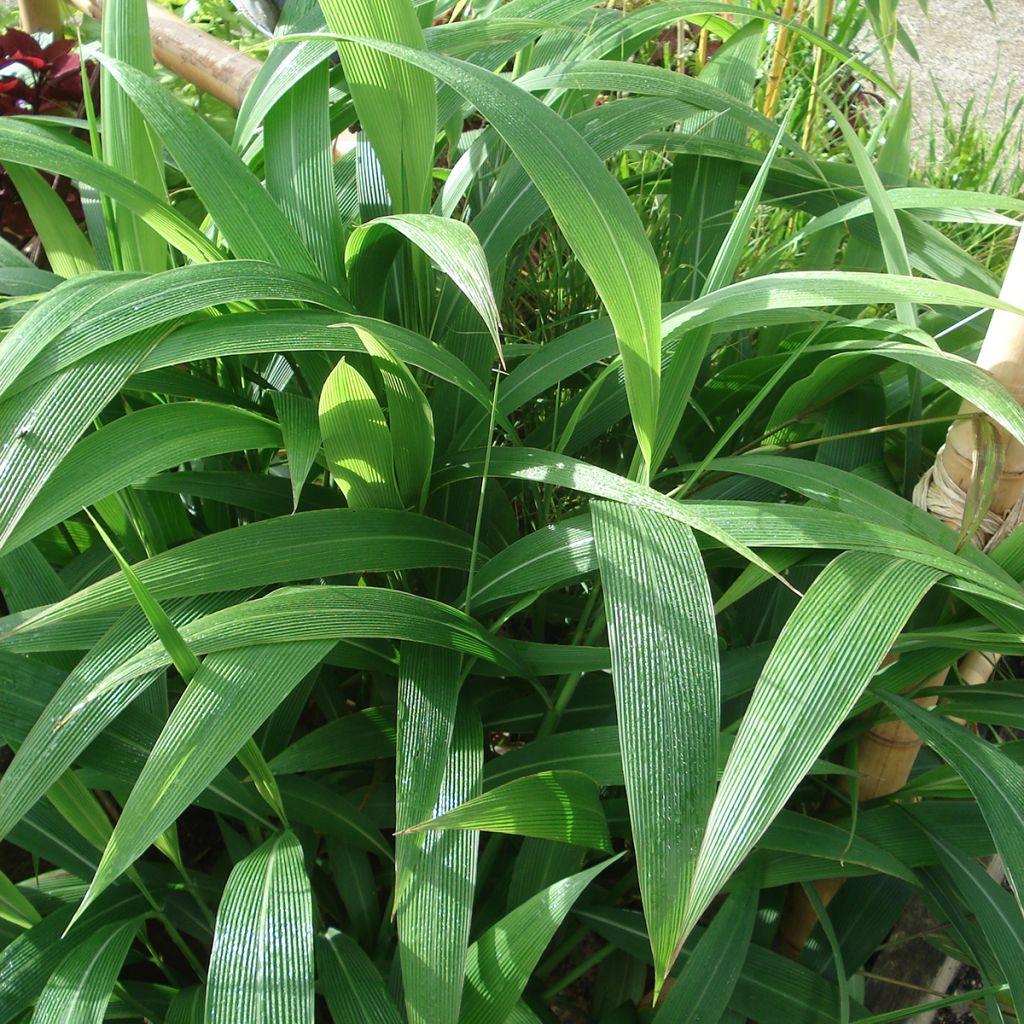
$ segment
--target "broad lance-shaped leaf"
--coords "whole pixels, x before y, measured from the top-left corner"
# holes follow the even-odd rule
[[[970,788],[991,832],[1019,906],[1024,896],[1024,768],[1012,760],[992,744],[943,718],[941,706],[937,714],[924,710],[911,700],[879,690],[873,692],[885,703],[946,761],[957,771]]]
[[[649,511],[621,504],[594,502],[591,507],[595,542],[604,590],[622,758],[642,898],[654,955],[657,992],[677,953],[696,857],[714,795],[719,725],[719,659],[712,601],[701,557],[690,529]]]
[[[335,509],[306,512],[261,521],[211,534],[134,564],[133,569],[152,597],[162,600],[353,572],[384,572],[438,566],[467,569],[472,545],[471,536],[438,521],[404,511]],[[133,607],[131,587],[123,574],[115,573],[53,604],[0,618],[0,640],[33,632],[60,621]]]
[[[179,815],[234,756],[293,687],[327,654],[333,644],[323,640],[309,640],[286,644],[271,644],[235,649],[207,657],[175,707],[123,809],[78,915],[126,870]]]
[[[747,958],[757,913],[759,892],[756,872],[749,872],[719,910],[691,953],[663,1005],[655,1017],[656,1024],[715,1024],[721,1020],[727,1009]]]
[[[167,197],[162,154],[142,115],[107,68],[100,67],[100,100],[103,112],[102,135],[102,158],[110,167],[137,182],[148,191],[163,200]],[[101,21],[101,40],[103,53],[122,62],[147,77],[152,77],[154,62],[147,5],[139,0],[111,0],[104,11]],[[113,229],[119,251],[119,264],[128,270],[152,273],[165,269],[168,257],[166,244],[155,231],[118,203],[113,206]]]
[[[922,830],[927,834],[939,856],[940,863],[959,891],[964,904],[974,916],[990,941],[993,954],[1010,989],[1012,1000],[1019,1014],[1024,1008],[1024,920],[1011,895],[976,862],[940,835],[922,826]]]
[[[293,499],[293,510],[297,509],[301,495],[301,491],[321,445],[317,409],[314,403],[304,396],[289,392],[273,392],[271,398],[281,426],[282,436],[287,454]]]
[[[334,1024],[401,1024],[401,1018],[387,991],[382,977],[370,959],[352,938],[334,929],[316,937],[316,960],[324,995]]]
[[[595,783],[583,773],[571,771],[546,771],[511,781],[436,817],[416,825],[407,831],[414,832],[442,829],[473,829],[527,836],[586,846],[610,852],[612,847],[608,828]]]
[[[97,270],[96,256],[88,240],[79,228],[67,205],[58,193],[33,169],[8,161],[3,165],[24,206],[53,271],[66,279]],[[165,253],[167,244],[161,242]]]
[[[118,392],[146,353],[166,330],[164,326],[143,331],[138,336],[125,338],[50,377],[34,384],[5,401],[0,408],[0,474],[5,480],[0,495],[0,551],[13,549],[12,534],[38,494],[92,420]]]
[[[428,72],[422,68],[419,58],[425,56],[423,34],[411,0],[319,0],[327,24],[333,32],[353,38],[337,43],[347,82],[362,127],[381,166],[393,209],[397,212],[423,213],[429,205],[437,119],[436,90]],[[403,44],[402,48],[417,58],[403,61],[373,45],[373,39]]]
[[[422,507],[426,501],[434,455],[435,435],[432,409],[429,402],[409,369],[379,337],[369,330],[353,324],[354,330],[366,349],[379,375],[387,404],[390,433],[392,438],[396,484],[406,506]]]
[[[355,368],[342,357],[324,384],[319,403],[319,417],[325,452],[331,473],[341,489],[350,507],[375,508],[402,508],[402,500],[398,492],[394,466],[394,446],[383,412],[370,386]]]
[[[342,716],[304,734],[270,761],[270,767],[276,775],[316,771],[380,759],[393,758],[396,753],[396,733],[394,708],[371,707]]]
[[[505,78],[468,63],[389,43],[365,40],[365,45],[430,73],[463,95],[489,122],[513,152],[547,202],[563,234],[593,282],[611,317],[622,355],[630,409],[641,450],[649,463],[656,429],[661,360],[660,273],[654,252],[638,217],[621,187],[579,133],[552,109]]]
[[[500,358],[499,316],[486,257],[477,236],[469,226],[460,221],[428,214],[406,214],[379,217],[354,229],[346,244],[346,266],[354,299],[358,299],[361,290],[380,288],[388,268],[374,254],[379,246],[393,257],[393,249],[387,245],[386,238],[397,231],[429,256],[463,293],[479,314],[493,340]]]
[[[763,834],[855,704],[915,607],[942,574],[932,568],[869,552],[845,552],[830,563],[810,587],[787,622],[758,681],[729,756],[706,829],[686,909],[682,936],[688,934],[714,897]]]
[[[131,921],[125,924],[108,926],[91,933],[85,941],[69,953],[50,977],[37,1003],[30,1024],[101,1024],[114,986],[139,925],[139,921]]]
[[[207,985],[205,1021],[211,1024],[310,1024],[314,1021],[313,953],[313,901],[301,844],[290,831],[275,835],[232,869],[217,917]]]
[[[458,1020],[465,976],[467,950],[476,878],[479,837],[477,831],[434,831],[396,835],[396,910],[405,1004],[410,1024],[430,1024],[437,1020]],[[399,828],[428,813],[441,814],[479,795],[483,762],[483,733],[478,710],[467,701],[456,709],[461,678],[460,659],[449,653],[406,643],[403,647],[400,681],[400,746],[396,812]]]
[[[103,68],[120,87],[163,141],[235,254],[241,258],[253,258],[297,271],[316,279],[319,274],[315,261],[281,210],[251,172],[212,126],[191,110],[172,93],[139,70],[97,53]]]
[[[136,921],[151,909],[141,894],[132,887],[125,887],[109,894],[89,911],[84,927],[62,938],[62,934],[72,916],[73,908],[65,903],[0,950],[0,1024],[8,1024],[15,1020],[24,1021],[23,1012],[36,1002],[46,983],[62,961],[105,926]]]
[[[484,933],[469,949],[466,972],[466,981],[459,1024],[506,1024],[543,952],[566,916],[587,885],[605,868],[618,859],[621,854],[548,887],[508,914]]]

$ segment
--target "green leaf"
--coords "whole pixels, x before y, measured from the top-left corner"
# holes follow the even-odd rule
[[[973,793],[991,832],[1019,906],[1021,902],[1024,883],[1024,769],[992,745],[942,717],[941,713],[935,714],[898,695],[875,690],[875,695],[886,704],[959,773]]]
[[[135,921],[150,909],[140,893],[130,889],[112,893],[91,909],[83,927],[62,938],[73,912],[73,905],[64,905],[50,913],[41,921],[0,950],[0,991],[5,996],[0,1005],[0,1024],[9,1024],[37,1000],[47,981],[62,961],[105,926]]]
[[[247,411],[203,402],[191,402],[154,406],[115,420],[78,441],[39,490],[21,519],[13,528],[6,548],[11,549],[77,513],[81,509],[159,469],[185,461],[243,449],[276,448],[282,441],[277,423]],[[60,375],[76,381],[86,374],[76,367]],[[110,365],[111,357],[110,353],[85,367],[85,371],[98,364]],[[129,340],[125,348],[140,347]]]
[[[309,399],[294,392],[272,392],[271,398],[281,427],[282,437],[287,454],[293,499],[293,511],[297,509],[304,484],[321,446],[318,418],[316,405]]]
[[[691,953],[655,1018],[656,1024],[718,1024],[726,1012],[746,960],[751,942],[758,904],[757,874],[751,871],[718,911]]]
[[[611,844],[607,823],[599,801],[597,787],[591,779],[579,772],[563,771],[546,771],[514,780],[406,830],[412,832],[447,829],[472,829],[528,836],[590,847],[610,852]]]
[[[401,1024],[401,1018],[386,989],[380,974],[366,955],[350,937],[334,929],[316,937],[316,959],[324,994],[334,1024],[353,1024],[357,1021],[369,1024]]]
[[[759,679],[731,750],[707,825],[686,911],[683,933],[687,933],[788,800],[795,787],[853,707],[914,608],[940,576],[935,570],[870,553],[848,552],[833,560],[813,583],[786,624]]]
[[[370,331],[353,325],[380,377],[387,404],[390,434],[393,444],[396,482],[403,501],[408,506],[421,507],[425,502],[430,480],[435,441],[433,416],[430,404],[410,371],[384,343]]]
[[[425,567],[469,568],[471,538],[459,530],[423,516],[403,511],[334,509],[299,513],[228,529],[198,539],[135,564],[132,570],[154,599],[161,600],[358,572],[392,572]],[[134,600],[131,584],[118,572],[47,606],[0,618],[0,640],[23,636],[70,619],[131,608]]]
[[[20,392],[0,406],[0,421],[4,437],[0,445],[0,470],[6,483],[0,495],[0,553],[15,546],[12,538],[19,523],[56,469],[95,416],[118,392],[127,378],[138,366],[146,351],[154,345],[164,328],[152,328],[135,337],[125,338]]]
[[[493,340],[500,357],[499,317],[486,256],[473,229],[460,221],[428,214],[405,214],[380,217],[354,228],[346,244],[345,261],[354,296],[377,292],[387,268],[375,256],[375,250],[384,249],[394,255],[385,240],[396,231],[420,249],[445,273],[467,298],[479,314]]]
[[[344,290],[345,282],[341,219],[334,197],[331,151],[332,143],[328,103],[329,71],[326,61],[321,63],[293,85],[268,112],[264,124],[264,145],[267,189],[315,259],[321,276],[334,287]]]
[[[440,1019],[457,1021],[462,1000],[476,880],[479,833],[471,830],[432,831],[396,834],[396,879],[395,900],[406,1011],[411,1024],[425,1024]],[[396,823],[399,828],[431,812],[440,815],[478,796],[483,758],[483,734],[477,709],[465,703],[455,712],[459,682],[458,661],[451,654],[407,644],[403,646],[400,682],[402,746],[406,751],[400,759],[396,803]]]
[[[618,856],[551,885],[508,914],[481,935],[469,950],[460,1024],[503,1024],[513,1011],[531,974],[548,944],[567,914],[588,884]]]
[[[0,919],[13,924],[17,927],[26,929],[37,923],[42,919],[39,913],[6,874],[0,871]]]
[[[88,241],[75,221],[63,199],[33,169],[11,162],[5,162],[4,166],[24,206],[54,272],[65,278],[71,278],[97,269],[96,257]]]
[[[184,255],[198,262],[221,260],[221,254],[184,216],[128,177],[116,173],[72,144],[57,137],[43,126],[11,118],[0,125],[0,160],[10,159],[85,183],[116,200],[134,212]]]
[[[31,1024],[66,1024],[70,1021],[80,1024],[101,1024],[116,981],[135,935],[139,929],[139,920],[107,926],[89,933],[88,937],[64,958],[50,977],[38,1000]]]
[[[402,499],[398,491],[395,476],[393,443],[383,412],[372,390],[360,373],[343,358],[337,364],[323,387],[319,403],[319,415],[325,453],[331,473],[341,489],[350,507],[375,508],[402,508]]]
[[[319,271],[310,253],[280,209],[215,129],[147,75],[117,60],[98,54],[102,66],[118,84],[163,141],[237,257],[261,260],[318,278]]]
[[[368,39],[366,45],[424,70],[458,91],[481,112],[511,149],[546,200],[570,246],[593,281],[611,317],[622,354],[630,408],[641,448],[649,463],[656,427],[659,389],[661,340],[660,319],[660,276],[654,252],[624,192],[582,137],[561,116],[512,82],[464,62]]]
[[[291,832],[275,835],[232,869],[217,918],[207,986],[205,1020],[219,1024],[257,1024],[269,1021],[281,1024],[312,1024],[314,1017],[313,960],[313,902],[301,845]]]
[[[362,127],[381,166],[394,211],[401,213],[424,213],[429,207],[437,117],[435,90],[429,71],[422,67],[424,40],[411,0],[321,0],[320,5],[331,31],[348,38],[337,43],[348,86]],[[399,54],[390,55],[377,41],[388,41],[402,44],[401,50],[417,56],[414,60],[401,60]]]
[[[102,154],[104,162],[117,172],[133,180],[162,201],[166,199],[163,161],[154,138],[140,112],[107,67],[100,66],[100,101],[102,112]],[[111,0],[101,20],[102,53],[122,62],[147,78],[152,78],[154,63],[147,6],[142,0]],[[149,226],[140,222],[132,211],[113,203],[114,235],[118,250],[114,264],[127,270],[151,273],[165,269],[167,262],[166,244]]]
[[[317,640],[279,645],[256,645],[207,656],[175,707],[123,809],[85,899],[79,909],[79,915],[97,896],[122,874],[181,813],[232,758],[286,695],[329,651],[331,642]]]
[[[677,952],[696,857],[713,799],[716,774],[720,685],[714,612],[703,565],[690,529],[638,508],[596,501],[592,506],[595,542],[605,594],[620,741],[640,885],[656,966],[656,990],[660,989]]]
[[[1019,1013],[1024,1004],[1024,921],[1011,896],[985,871],[973,860],[939,834],[922,826],[922,828],[934,846],[942,866],[960,893],[964,906],[975,919],[989,941],[1004,980],[1008,983],[1013,1003]]]
[[[308,732],[272,759],[269,765],[274,773],[280,775],[329,769],[371,760],[394,757],[396,750],[396,729],[393,709],[373,707],[361,710],[332,720],[325,725]]]

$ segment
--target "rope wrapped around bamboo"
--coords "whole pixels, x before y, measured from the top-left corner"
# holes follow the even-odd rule
[[[914,491],[914,502],[956,530],[961,529],[971,480],[979,459],[976,429],[971,417],[980,411],[969,402],[962,403],[961,417],[952,425],[934,463],[922,477]],[[860,738],[858,753],[859,799],[866,802],[895,793],[906,784],[922,743],[914,731],[900,720],[878,724]],[[993,550],[1024,520],[1024,447],[1000,425],[991,424],[1002,451],[1002,464],[990,506],[971,542],[986,552]],[[1024,405],[1024,317],[1000,309],[994,312],[976,364],[989,372],[1020,404]],[[796,958],[817,922],[817,915],[800,886],[791,886],[779,929],[778,945],[779,951]],[[1020,230],[1000,295],[1005,302],[1024,306],[1024,230]],[[967,685],[981,685],[991,677],[1001,655],[989,652],[973,652],[960,659],[956,674]],[[841,886],[844,879],[826,879],[814,883],[826,906]],[[940,687],[945,683],[949,670],[944,670],[927,681],[927,688]],[[917,701],[924,706],[933,706],[938,700],[934,696]]]

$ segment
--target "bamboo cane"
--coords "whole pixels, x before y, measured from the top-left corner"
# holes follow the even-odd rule
[[[774,50],[767,81],[763,110],[764,115],[770,119],[774,116],[780,94],[783,72],[787,58],[787,44],[790,33],[788,27],[784,25],[779,28],[775,43]],[[795,7],[795,0],[784,0],[781,16],[786,22],[792,18]]]
[[[960,530],[968,491],[978,458],[977,437],[971,418],[956,420],[934,462],[915,490],[915,502],[953,528]],[[863,735],[858,748],[859,799],[872,800],[892,794],[905,786],[921,746],[921,739],[902,720],[878,724]],[[992,424],[1003,453],[1002,469],[993,493],[990,509],[972,542],[987,551],[995,547],[1024,519],[1024,447],[998,424]],[[976,364],[989,372],[1018,402],[1024,405],[1024,317],[1000,310],[994,312]],[[800,886],[790,888],[779,931],[778,949],[792,957],[798,956],[818,919]],[[1019,305],[1024,301],[1024,229],[1019,233],[1000,294],[1002,300]],[[957,667],[958,676],[969,685],[981,685],[991,677],[1000,656],[990,652],[972,652],[962,658]],[[814,883],[825,905],[842,885],[843,879],[828,879]],[[943,686],[948,674],[948,669],[927,680],[929,688]],[[963,402],[960,413],[968,415],[979,412],[971,403]],[[924,705],[936,703],[935,696],[918,701]]]
[[[59,0],[19,0],[19,15],[21,28],[27,33],[44,32],[50,33],[56,38],[62,35],[62,20]]]
[[[261,62],[240,52],[230,45],[183,21],[159,5],[147,3],[154,58],[169,70],[236,109],[240,108],[249,88],[262,66]],[[93,18],[100,19],[102,14],[102,0],[68,0],[74,7]]]

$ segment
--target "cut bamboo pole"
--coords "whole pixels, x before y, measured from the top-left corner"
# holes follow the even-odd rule
[[[968,491],[980,457],[975,426],[971,417],[953,423],[935,461],[915,490],[915,502],[954,529],[961,530]],[[922,745],[919,736],[901,720],[876,725],[860,738],[858,753],[859,800],[867,801],[890,795],[905,786]],[[1024,447],[998,424],[992,424],[998,445],[1002,448],[1002,465],[989,511],[972,542],[986,551],[996,547],[1024,518]],[[1020,404],[1024,405],[1024,317],[1000,309],[994,312],[976,364],[990,373]],[[801,887],[791,886],[779,930],[778,949],[793,957],[798,956],[818,919]],[[1024,230],[1020,230],[1000,294],[1003,300],[1019,306],[1024,304]],[[957,667],[958,677],[969,685],[981,685],[990,678],[1001,656],[991,652],[972,652],[962,658]],[[843,879],[827,879],[814,883],[825,905],[841,887]],[[930,688],[944,685],[948,669],[927,680]],[[960,413],[968,417],[980,411],[970,403],[963,402]],[[935,705],[935,696],[918,701],[923,705]]]
[[[782,77],[787,58],[787,45],[790,33],[788,26],[781,26],[776,37],[773,55],[768,76],[764,101],[763,112],[766,117],[770,119],[774,116],[781,90]],[[786,22],[792,18],[796,4],[794,0],[784,0],[781,16]]]
[[[63,35],[61,8],[59,0],[19,0],[19,15],[21,28],[27,33],[44,32],[51,33],[55,39]]]
[[[147,3],[154,58],[169,70],[236,109],[240,109],[249,88],[262,67],[262,63],[194,26],[187,24],[159,5]],[[102,0],[68,0],[75,8],[98,20],[102,17]]]

